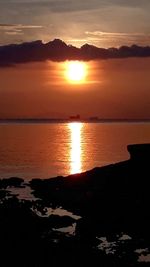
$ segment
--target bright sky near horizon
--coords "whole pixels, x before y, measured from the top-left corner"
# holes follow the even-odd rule
[[[73,76],[68,73],[66,78],[66,62],[59,63],[47,61],[46,62],[19,64],[13,67],[5,67],[0,69],[0,118],[27,118],[31,117],[40,118],[61,118],[79,114],[83,117],[99,116],[101,118],[113,118],[146,119],[150,118],[150,58],[132,58],[128,59],[123,59],[92,61],[85,63],[87,72],[85,80],[80,82],[77,76]]]
[[[87,43],[102,47],[106,47],[137,44],[146,45],[150,43],[150,0],[88,0],[84,1],[76,0],[28,0],[0,0],[0,45],[41,39],[46,42],[55,38],[59,38],[76,46],[80,46]]]

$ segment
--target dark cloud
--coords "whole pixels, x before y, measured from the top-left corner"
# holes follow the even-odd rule
[[[5,4],[2,0],[0,3],[1,4],[4,6],[14,7],[15,6],[18,10],[23,7],[34,8],[38,9],[39,8],[46,8],[50,11],[55,13],[72,12],[86,10],[90,10],[95,9],[98,7],[102,8],[101,7],[105,6],[105,4],[102,0],[102,2],[98,2],[97,0],[90,1],[86,1],[82,2],[77,0],[78,1],[70,0],[61,0],[55,1],[51,0],[53,1],[6,1]]]
[[[122,6],[135,7],[144,7],[150,4],[149,0],[141,0],[143,1],[139,0],[106,0],[106,3],[109,4]]]
[[[19,44],[15,44],[4,46],[0,46],[0,66],[9,66],[14,64],[30,62],[50,60],[54,61],[75,60],[90,60],[103,59],[116,58],[139,57],[150,57],[150,47],[144,47],[133,45],[131,47],[125,46],[118,48],[111,48],[107,49],[101,48],[86,44],[79,48],[69,45],[58,39],[45,44],[39,40],[31,42]]]
[[[114,6],[133,7],[144,7],[144,8],[148,5],[150,5],[149,0],[122,0],[88,0],[84,1],[76,0],[77,1],[71,0],[48,0],[50,1],[42,0],[44,1],[34,0],[29,1],[27,0],[9,0],[3,1],[5,0],[0,0],[0,4],[7,5],[17,5],[18,9],[21,6],[27,6],[46,7],[50,9],[51,11],[56,12],[72,12],[76,11],[93,9],[102,8],[110,6]]]

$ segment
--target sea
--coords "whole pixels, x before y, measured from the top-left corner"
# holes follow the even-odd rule
[[[6,121],[0,123],[0,178],[19,177],[25,180],[30,180],[36,178],[40,178],[45,179],[60,176],[66,176],[72,174],[84,172],[97,167],[104,166],[129,159],[129,154],[127,150],[127,145],[131,144],[150,143],[150,122],[78,122],[27,122],[4,122]]]

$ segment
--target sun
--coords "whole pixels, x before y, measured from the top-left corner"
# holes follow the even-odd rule
[[[65,75],[68,81],[72,83],[80,83],[84,82],[87,74],[87,70],[85,62],[77,61],[67,61],[66,64],[66,68]]]

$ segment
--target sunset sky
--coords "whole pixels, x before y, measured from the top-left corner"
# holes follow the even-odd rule
[[[150,118],[150,59],[141,58],[141,59],[132,58],[130,59],[122,59],[93,61],[87,62],[88,72],[85,83],[73,84],[66,79],[65,70],[65,63],[61,63],[51,62],[19,64],[14,67],[4,68],[0,68],[0,118],[17,117],[17,118],[28,117],[34,117],[38,118],[47,117],[68,117],[80,113],[82,117],[97,116],[101,118]]]
[[[109,59],[86,61],[86,74],[84,78],[81,82],[73,83],[67,79],[65,62],[54,62],[47,60],[40,62],[30,62],[9,66],[0,66],[0,118],[47,118],[68,117],[72,115],[80,114],[83,117],[97,116],[101,118],[120,118],[143,119],[150,118],[150,57]],[[16,43],[29,42],[36,40],[42,40],[43,44],[58,37],[68,44],[78,47],[87,43],[105,48],[136,44],[145,46],[150,44],[150,0],[89,0],[85,1],[75,0],[48,0],[0,0],[0,46]]]
[[[106,47],[117,46],[136,43],[144,45],[149,44],[150,38],[150,0],[85,0],[87,1],[73,0],[0,0],[0,40],[1,44],[12,43],[35,40],[39,39],[46,42],[57,37],[62,39],[66,42],[74,45],[79,46],[87,42],[99,46]]]

